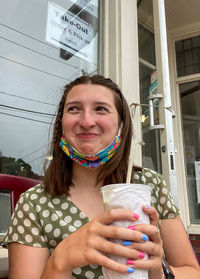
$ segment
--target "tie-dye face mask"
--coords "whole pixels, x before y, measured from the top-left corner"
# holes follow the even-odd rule
[[[63,135],[61,138],[60,145],[65,154],[71,158],[74,161],[82,166],[90,168],[96,168],[104,164],[112,158],[112,157],[118,150],[120,146],[121,140],[121,136],[117,135],[109,146],[95,154],[91,155],[85,155],[80,153],[72,146],[67,142]]]

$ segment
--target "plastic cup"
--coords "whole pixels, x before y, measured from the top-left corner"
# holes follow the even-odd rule
[[[141,223],[148,224],[150,223],[148,215],[143,212],[142,207],[144,205],[150,205],[151,197],[151,187],[147,185],[139,184],[126,184],[114,184],[103,186],[101,190],[103,196],[104,206],[105,211],[116,208],[130,209],[133,212],[139,214],[139,219],[133,222],[127,221],[117,221],[110,225],[124,227],[128,228],[130,226]],[[148,279],[148,271],[144,270],[137,270],[133,273],[125,274],[119,273],[103,267],[102,269],[105,279],[123,279],[127,278],[138,279]],[[116,261],[120,263],[125,264],[127,259],[116,255],[109,254],[107,256]],[[110,240],[114,242],[122,245],[123,240],[115,239]],[[148,255],[145,254],[144,260],[148,259]]]

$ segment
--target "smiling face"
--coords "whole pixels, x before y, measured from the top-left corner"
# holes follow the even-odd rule
[[[69,92],[66,98],[62,120],[62,128],[65,139],[76,149],[83,154],[90,155],[95,154],[109,145],[117,134],[119,127],[118,113],[115,104],[113,91],[101,85],[85,84],[81,84],[73,87]]]

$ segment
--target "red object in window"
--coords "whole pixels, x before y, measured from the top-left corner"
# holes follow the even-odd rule
[[[38,184],[42,182],[40,180],[32,179],[30,178],[17,176],[4,174],[0,174],[0,190],[6,190],[10,191],[11,203],[11,213],[13,212],[14,208],[19,197],[21,193],[22,193],[29,189],[29,188]]]

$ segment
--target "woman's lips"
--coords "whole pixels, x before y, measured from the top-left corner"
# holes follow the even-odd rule
[[[95,133],[79,133],[75,135],[79,138],[87,139],[94,138],[95,138],[99,135]]]

